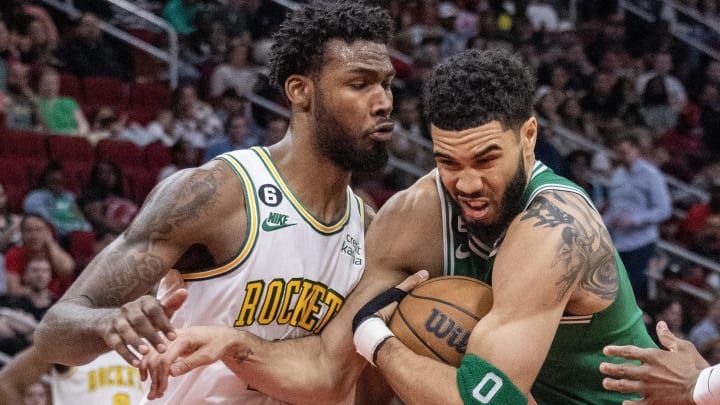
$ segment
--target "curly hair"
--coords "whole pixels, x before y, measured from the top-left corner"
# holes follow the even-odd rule
[[[394,30],[393,21],[384,9],[377,7],[371,7],[357,1],[316,1],[291,13],[273,36],[273,42],[269,58],[270,78],[273,84],[283,91],[286,79],[293,74],[306,74],[318,73],[324,62],[323,57],[326,43],[333,39],[337,39],[350,43],[361,40],[387,44]]]
[[[532,114],[532,106],[535,87],[535,78],[527,67],[518,59],[505,51],[497,50],[480,51],[474,48],[455,55],[435,67],[429,80],[425,83],[423,98],[425,110],[431,123],[441,129],[456,131],[477,127],[495,120],[499,121],[503,128],[517,130]]]

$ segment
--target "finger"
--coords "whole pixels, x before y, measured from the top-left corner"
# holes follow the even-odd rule
[[[620,379],[604,378],[602,382],[603,387],[607,390],[614,391],[622,393],[635,393],[640,392],[640,383],[637,381],[625,379]]]
[[[679,340],[669,329],[667,325],[664,321],[659,321],[656,327],[657,334],[660,342],[662,346],[671,351],[677,351],[678,347]]]
[[[111,348],[117,352],[126,362],[134,367],[138,367],[140,364],[140,360],[135,354],[131,352],[123,342],[120,336],[116,334],[113,334],[105,337],[106,344]]]
[[[167,337],[168,332],[173,332],[173,328],[162,307],[159,302],[154,297],[146,296],[147,298],[143,299],[141,303],[141,313],[134,312],[128,315],[130,322],[140,335],[149,341],[154,348],[160,352],[165,350],[163,339],[159,332],[162,332]]]
[[[129,350],[128,346],[134,347],[136,349],[143,343],[141,339],[130,324],[124,318],[114,318],[105,335],[106,343],[123,357],[127,361],[134,366],[136,366],[135,361],[139,361],[139,357]]]
[[[161,304],[164,310],[165,314],[167,318],[171,318],[175,311],[180,308],[185,301],[188,295],[187,289],[181,288],[172,293],[161,301]]]
[[[640,379],[643,375],[643,368],[630,363],[624,363],[618,364],[603,362],[600,366],[600,371],[605,374],[610,376],[623,378],[636,379]]]
[[[621,357],[630,360],[639,360],[644,363],[651,355],[652,349],[640,348],[633,346],[620,346],[610,345],[603,348],[603,353],[608,356],[617,357]]]
[[[396,287],[406,291],[408,291],[414,288],[419,284],[425,281],[429,278],[429,273],[425,270],[421,270],[408,277]]]
[[[212,361],[210,357],[205,354],[203,350],[200,350],[193,353],[186,357],[181,358],[174,362],[170,367],[170,376],[176,377],[184,374],[198,367],[210,364]]]

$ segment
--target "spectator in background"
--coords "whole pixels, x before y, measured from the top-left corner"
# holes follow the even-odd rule
[[[223,126],[221,122],[214,113],[213,109],[206,103],[198,99],[196,89],[193,85],[186,84],[178,87],[175,91],[173,99],[174,120],[171,136],[177,140],[181,139],[190,142],[194,147],[202,149],[206,148],[209,142],[215,138],[221,136],[223,132]]]
[[[672,55],[666,51],[658,51],[653,57],[652,69],[638,76],[635,83],[637,92],[642,94],[648,83],[651,79],[659,78],[667,95],[670,106],[677,112],[682,110],[688,100],[687,93],[684,86],[680,80],[671,73],[673,66]]]
[[[703,142],[708,149],[716,154],[720,154],[720,84],[705,84],[702,88],[699,94],[698,101],[700,108],[700,120],[703,131]]]
[[[640,112],[644,120],[652,132],[655,139],[677,124],[678,116],[678,112],[671,106],[667,92],[661,77],[653,77],[646,82],[645,86],[642,90],[642,100]]]
[[[288,130],[289,124],[289,120],[286,118],[278,115],[274,115],[269,118],[266,131],[264,138],[264,145],[269,146],[280,141],[286,134]]]
[[[122,233],[127,227],[135,216],[139,208],[123,191],[123,177],[120,168],[114,163],[110,161],[98,161],[93,168],[89,181],[77,201],[84,215],[92,225],[98,240],[108,238],[113,239]]]
[[[224,137],[209,145],[205,153],[205,160],[206,162],[223,153],[235,150],[248,148],[252,146],[259,145],[258,139],[254,138],[251,131],[248,118],[242,114],[236,113],[228,116],[225,126],[225,135]]]
[[[24,286],[28,288],[26,294],[20,295],[11,295],[6,297],[0,301],[0,306],[23,312],[32,315],[35,321],[39,322],[46,312],[58,299],[48,288],[53,274],[50,262],[45,258],[34,258],[27,261],[22,279]]]
[[[694,236],[700,233],[704,227],[707,220],[710,215],[720,215],[720,186],[714,186],[710,192],[710,197],[708,202],[699,203],[691,206],[685,218],[680,221],[676,235],[677,241],[683,244],[688,244],[693,240]]]
[[[660,236],[659,225],[670,217],[672,204],[667,185],[663,176],[658,168],[643,158],[639,141],[633,136],[625,135],[617,138],[613,143],[613,148],[618,160],[618,165],[611,178],[608,194],[608,207],[602,216],[625,266],[638,301],[643,302],[647,299],[647,287],[648,279],[646,273],[650,260],[655,255],[655,246]]]
[[[8,204],[8,196],[3,185],[0,182],[0,253],[4,252],[9,248],[19,243],[20,241],[20,227],[21,217],[18,215],[10,212]]]
[[[40,114],[37,106],[34,101],[35,95],[30,86],[28,73],[30,68],[18,62],[8,64],[7,69],[6,83],[7,89],[6,95],[10,103],[5,108],[5,123],[8,128],[22,130],[36,130],[40,128],[41,120]]]
[[[129,69],[123,64],[121,51],[123,46],[108,41],[99,27],[100,20],[93,13],[84,13],[77,21],[71,35],[62,42],[57,53],[62,72],[68,72],[80,77],[90,76],[99,77],[111,77],[121,79],[130,79]]]
[[[38,258],[48,260],[51,265],[53,274],[48,288],[55,296],[60,297],[72,282],[74,277],[75,263],[72,257],[64,250],[60,246],[54,236],[50,225],[40,216],[29,214],[24,217],[21,225],[22,245],[10,248],[5,254],[8,283],[8,294],[13,295],[31,295],[31,289],[22,283],[27,263],[32,260]]]
[[[176,30],[178,34],[185,35],[189,34],[195,31],[195,17],[203,8],[201,0],[169,0],[166,4],[163,10],[163,18]]]
[[[26,213],[39,215],[54,227],[63,245],[68,247],[70,234],[74,231],[88,231],[92,230],[90,223],[86,220],[77,204],[75,195],[71,192],[64,189],[62,167],[59,162],[50,162],[38,177],[38,187],[26,196],[23,203],[23,208]]]
[[[230,40],[238,38],[248,42],[250,39],[250,28],[252,13],[252,9],[250,5],[251,1],[243,0],[227,0],[213,9],[213,19],[222,23],[227,35]]]
[[[210,80],[210,93],[211,97],[216,98],[220,97],[226,90],[232,88],[241,96],[246,96],[251,93],[257,79],[257,74],[254,69],[249,63],[250,47],[249,45],[238,40],[234,40],[229,46],[224,63],[220,65],[214,70]]]
[[[591,167],[592,167],[593,153],[586,150],[573,150],[566,156],[567,178],[582,187],[591,198],[598,210],[602,213],[606,207],[607,201],[607,187],[600,181],[596,178]]]
[[[172,162],[168,165],[160,169],[157,181],[158,183],[169,177],[180,170],[197,166],[200,158],[198,149],[190,142],[185,140],[179,140],[171,149]]]
[[[172,136],[174,124],[174,116],[172,111],[167,109],[158,111],[156,118],[145,127],[136,123],[131,123],[121,134],[122,139],[132,142],[139,146],[143,147],[157,141],[168,147],[174,145],[177,140]]]
[[[688,338],[699,351],[703,351],[708,345],[710,343],[720,338],[720,300],[716,300],[708,306],[706,316],[692,328],[688,336]]]
[[[694,251],[714,261],[720,261],[720,213],[714,213],[710,212],[704,222],[701,229],[691,237],[691,241],[689,246],[690,250]]]
[[[38,88],[37,103],[41,118],[48,131],[60,134],[75,135],[85,135],[89,130],[89,125],[85,116],[77,102],[72,98],[63,96],[59,96],[59,74],[53,68],[45,68],[40,76]]]
[[[685,334],[682,330],[684,316],[682,304],[676,297],[661,297],[648,301],[644,307],[646,318],[645,322],[649,334],[657,344],[660,344],[656,331],[655,325],[660,321],[665,321],[670,331],[680,338],[685,338]]]

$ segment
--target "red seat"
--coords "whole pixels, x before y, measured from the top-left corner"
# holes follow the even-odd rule
[[[95,247],[96,234],[92,231],[73,231],[70,235],[70,253],[78,266],[78,267],[83,268],[89,263],[96,254]]]
[[[129,86],[128,109],[149,109],[158,110],[171,107],[171,92],[167,84],[160,82],[132,82]]]
[[[60,74],[59,81],[60,79],[60,86],[59,93],[60,95],[70,97],[74,99],[80,104],[84,103],[81,80],[78,77],[72,74],[65,74]]]
[[[160,142],[155,142],[145,146],[144,151],[146,164],[148,168],[158,170],[172,162],[171,149]]]
[[[2,156],[21,157],[35,157],[43,160],[47,160],[47,155],[45,143],[45,135],[34,131],[10,130],[6,130],[0,136],[0,153]]]
[[[130,194],[132,198],[138,205],[142,205],[146,197],[150,193],[157,183],[157,170],[132,170],[124,173],[126,179],[129,187]]]
[[[113,108],[116,112],[125,108],[126,101],[125,92],[125,85],[121,80],[113,78],[103,77],[85,77],[82,79],[84,99],[84,104],[88,110],[96,110],[104,106]]]
[[[0,182],[4,187],[8,200],[8,207],[11,212],[18,213],[22,212],[22,204],[25,197],[29,191],[31,182],[31,174],[25,163],[26,158],[0,158]]]
[[[144,167],[143,156],[143,152],[138,146],[131,142],[106,139],[99,141],[95,148],[97,159],[102,160],[108,160],[113,162],[122,168],[124,173],[129,169]]]
[[[95,159],[95,152],[93,146],[86,138],[77,136],[51,135],[48,138],[49,159],[65,162],[69,161],[94,163]]]
[[[68,160],[62,163],[63,183],[64,188],[72,192],[76,195],[80,195],[88,183],[93,167],[93,163],[89,162]]]

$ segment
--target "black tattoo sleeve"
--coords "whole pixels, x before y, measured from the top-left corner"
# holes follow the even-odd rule
[[[590,208],[585,202],[579,202],[580,197],[571,200],[554,191],[537,196],[522,216],[521,221],[536,221],[532,226],[550,228],[562,227],[560,245],[557,254],[552,263],[553,267],[560,264],[567,269],[556,283],[560,288],[558,300],[562,300],[576,282],[584,290],[606,300],[613,300],[619,289],[618,269],[609,234],[602,224],[591,215]],[[564,210],[562,206],[570,208],[577,214],[577,218]]]

